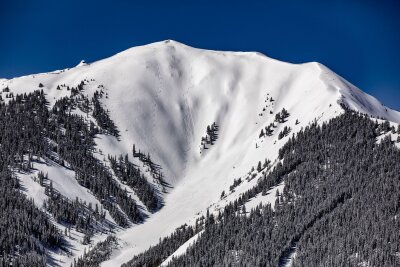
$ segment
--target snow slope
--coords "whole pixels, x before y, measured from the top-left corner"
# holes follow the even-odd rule
[[[89,80],[84,92],[90,97],[100,86],[104,86],[107,97],[101,100],[121,132],[120,140],[103,137],[97,139],[97,147],[104,154],[131,154],[133,144],[142,151],[149,152],[153,160],[162,166],[166,181],[172,186],[164,196],[165,205],[159,212],[150,215],[146,222],[117,233],[122,245],[103,266],[116,266],[129,260],[136,254],[143,251],[182,224],[191,222],[208,208],[215,211],[255,184],[260,175],[253,171],[255,178],[246,180],[253,166],[267,158],[275,163],[279,148],[285,143],[288,137],[278,140],[278,133],[286,126],[291,126],[291,135],[315,120],[325,121],[342,113],[341,104],[345,104],[352,109],[378,117],[382,117],[396,123],[400,123],[400,112],[385,107],[379,101],[363,92],[319,63],[292,64],[278,61],[255,52],[225,52],[196,49],[174,41],[168,40],[126,50],[109,58],[92,63],[81,63],[73,68],[50,73],[38,74],[0,81],[0,89],[7,87],[15,94],[36,90],[41,82],[51,106],[59,98],[71,94],[66,89],[56,90],[57,85],[77,86],[84,79]],[[291,113],[286,123],[277,125],[272,136],[259,138],[260,130],[274,121],[275,116],[283,107]],[[215,122],[219,126],[218,141],[200,154],[200,139],[205,135],[207,126]],[[245,181],[230,194],[229,187],[236,177]],[[70,192],[78,192],[77,185],[71,183]],[[222,202],[220,197],[223,190],[229,194]],[[259,201],[274,202],[270,195],[268,199]],[[7,93],[2,92],[3,100]]]

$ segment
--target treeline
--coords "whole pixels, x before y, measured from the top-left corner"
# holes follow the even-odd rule
[[[125,215],[119,210],[118,205],[133,222],[140,222],[142,217],[135,202],[118,184],[112,177],[112,175],[106,167],[97,159],[93,156],[94,146],[94,137],[98,130],[96,126],[92,122],[88,126],[83,117],[67,112],[70,101],[67,97],[56,101],[51,111],[51,115],[47,126],[48,132],[47,133],[49,138],[54,141],[51,148],[58,153],[61,157],[69,163],[76,173],[76,178],[81,185],[89,189],[101,202],[116,222],[123,227],[129,224]]]
[[[246,215],[240,213],[228,208],[216,218],[212,215],[208,215],[206,219],[205,230],[197,240],[194,246],[190,246],[182,257],[174,257],[168,266],[278,266],[278,264],[274,265],[270,263],[279,261],[280,255],[279,250],[275,249],[275,244],[272,242],[278,237],[273,235],[276,222],[271,206],[269,205],[264,207],[258,206]],[[261,255],[258,253],[262,246],[265,251]]]
[[[133,267],[154,266],[158,266],[174,252],[183,244],[187,241],[202,229],[200,225],[200,220],[197,220],[195,227],[184,225],[176,229],[174,233],[169,236],[162,239],[159,244],[153,247],[150,247],[147,251],[136,256],[128,262],[122,265],[121,267]]]
[[[383,133],[381,125],[364,116],[347,110],[344,114],[320,126],[315,123],[305,128],[287,142],[279,152],[280,161],[272,171],[261,178],[256,186],[228,205],[215,218],[211,215],[207,216],[204,231],[195,244],[189,248],[185,254],[172,260],[168,266],[282,266],[296,251],[293,266],[400,266],[398,254],[400,250],[400,222],[396,219],[400,214],[400,185],[399,181],[400,165],[400,151],[393,145],[394,141],[387,137],[380,143],[376,142],[377,137]],[[263,194],[283,181],[285,185],[283,192],[278,193],[274,211],[270,205],[256,207],[248,213],[244,207],[245,202],[261,193]],[[150,266],[160,258],[151,248],[140,256],[142,266]],[[162,247],[162,242],[157,245],[159,253],[168,246]],[[133,259],[127,266],[138,266]]]

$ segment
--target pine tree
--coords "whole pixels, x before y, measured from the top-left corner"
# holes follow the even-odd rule
[[[260,138],[264,136],[264,132],[262,128],[261,131],[259,135],[259,139]]]
[[[258,164],[257,168],[257,172],[261,172],[262,168],[261,161],[259,161]]]

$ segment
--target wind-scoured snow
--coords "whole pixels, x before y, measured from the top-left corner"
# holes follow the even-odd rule
[[[120,132],[119,139],[100,136],[96,139],[97,147],[105,155],[132,154],[132,144],[145,153],[150,153],[152,160],[161,165],[166,181],[172,186],[164,196],[164,208],[148,217],[144,223],[116,233],[122,244],[102,266],[118,266],[158,242],[159,238],[169,235],[178,226],[191,222],[208,208],[213,212],[222,207],[234,196],[238,196],[256,183],[260,175],[253,179],[246,179],[252,166],[256,167],[258,162],[267,159],[275,162],[279,150],[289,137],[315,120],[321,123],[342,113],[341,103],[358,111],[400,123],[400,113],[383,106],[379,101],[363,92],[319,63],[292,64],[278,61],[255,52],[225,52],[196,49],[170,40],[129,49],[109,58],[89,64],[80,64],[76,67],[52,73],[38,74],[0,81],[0,89],[7,87],[15,94],[43,89],[51,106],[58,99],[71,93],[65,89],[56,90],[57,85],[77,86],[84,78],[89,81],[84,87],[84,93],[90,97],[102,85],[106,94],[101,100]],[[214,144],[200,154],[200,144],[208,125],[215,123],[219,126],[218,138]],[[259,138],[261,129],[273,122],[276,115],[284,107],[290,114],[285,123],[277,123],[272,136]],[[278,134],[286,125],[292,129],[289,135],[278,141]],[[230,194],[229,187],[237,177],[245,181]],[[75,192],[79,186],[71,182],[67,191]],[[222,190],[233,196],[220,200]],[[257,205],[261,200],[248,203]],[[43,88],[38,87],[39,83],[44,84]],[[3,91],[2,98],[7,100]]]

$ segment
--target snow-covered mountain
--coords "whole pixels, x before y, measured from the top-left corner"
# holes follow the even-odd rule
[[[191,223],[209,207],[213,213],[256,184],[259,174],[251,169],[267,159],[276,163],[278,151],[290,136],[316,120],[320,123],[326,121],[343,113],[342,104],[353,110],[391,121],[395,124],[400,123],[400,112],[387,108],[378,101],[319,63],[291,64],[275,60],[256,52],[225,52],[196,49],[174,41],[169,40],[126,50],[109,58],[92,63],[81,62],[74,68],[0,81],[0,89],[9,88],[2,92],[2,98],[9,102],[8,93],[23,94],[42,88],[51,107],[59,99],[72,93],[65,86],[73,87],[85,81],[83,94],[91,98],[97,90],[103,89],[107,96],[100,100],[121,133],[119,137],[101,134],[96,137],[96,157],[108,165],[107,155],[128,155],[131,160],[146,170],[132,155],[132,145],[150,155],[153,161],[160,165],[168,187],[162,194],[164,205],[159,211],[153,213],[146,211],[148,218],[141,224],[118,230],[116,235],[120,241],[119,248],[114,251],[109,261],[104,262],[102,266],[117,266],[131,259],[133,255],[143,251],[182,224]],[[79,197],[89,202],[101,204],[91,193],[76,182],[73,171],[63,167],[36,163],[35,168],[49,173],[54,179],[55,188],[71,199]],[[44,189],[32,182],[29,174],[19,176],[27,190],[27,195],[33,197],[38,205],[45,199]],[[283,108],[290,114],[285,123],[276,123],[270,136],[261,134]],[[212,144],[202,145],[202,138],[207,135],[207,127],[214,124],[218,127],[216,140]],[[261,202],[275,203],[274,191],[267,195],[254,198],[247,205],[254,206]],[[70,266],[71,257],[56,255],[61,265]],[[71,242],[77,249],[75,256],[81,255],[85,246]],[[94,121],[91,115],[77,109],[76,113]],[[233,190],[228,189],[239,178],[244,181]],[[290,127],[290,134],[279,136],[285,127]],[[106,238],[99,235],[94,240],[100,240]],[[282,190],[285,184],[281,184],[277,189]],[[223,190],[227,196],[221,200]]]

